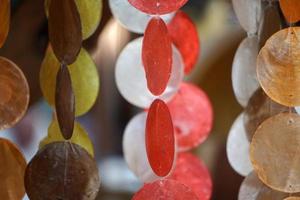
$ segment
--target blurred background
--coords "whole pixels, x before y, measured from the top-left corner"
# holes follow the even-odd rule
[[[210,170],[214,185],[212,199],[217,200],[223,199],[230,200],[237,199],[238,190],[243,178],[232,170],[227,160],[226,153],[226,138],[231,125],[242,109],[235,100],[231,84],[231,67],[234,54],[240,42],[246,35],[239,25],[232,8],[231,1],[227,0],[190,0],[183,9],[189,14],[197,25],[201,44],[201,55],[196,68],[187,80],[200,86],[208,95],[212,102],[215,116],[214,127],[208,140],[193,152],[203,159]],[[93,36],[84,42],[84,47],[89,51],[97,65],[101,81],[101,88],[97,102],[89,113],[78,119],[88,132],[95,146],[95,152],[102,179],[102,186],[98,199],[113,200],[131,199],[132,193],[139,188],[140,184],[128,169],[122,157],[122,137],[124,129],[127,123],[139,110],[128,103],[121,97],[117,90],[114,79],[114,67],[117,56],[122,49],[131,39],[137,37],[124,29],[112,17],[109,9],[107,0],[104,0],[103,18],[99,27]],[[14,141],[20,146],[28,162],[37,150],[39,141],[47,135],[47,129],[51,120],[52,110],[42,98],[39,83],[39,72],[48,42],[47,20],[44,11],[44,0],[13,0],[13,6],[11,27],[7,42],[0,51],[0,55],[7,57],[15,62],[23,71],[29,83],[31,92],[31,100],[29,109],[24,119],[15,127],[1,134],[1,136],[7,137]]]

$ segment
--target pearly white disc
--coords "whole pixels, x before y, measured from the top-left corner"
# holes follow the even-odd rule
[[[257,33],[261,19],[262,13],[262,7],[261,0],[232,0],[234,10],[240,23],[244,30],[251,34]]]
[[[184,66],[181,55],[177,49],[173,45],[173,62],[171,76],[167,88],[161,96],[155,96],[148,90],[144,67],[143,67],[141,55],[142,55],[142,42],[143,38],[141,37],[130,42],[123,50],[120,54],[116,64],[115,75],[116,82],[118,89],[121,94],[127,101],[136,106],[143,108],[148,108],[151,104],[156,98],[160,98],[166,102],[168,102],[178,90],[181,82],[183,78],[183,70]]]
[[[241,185],[240,188],[238,196],[238,200],[281,200],[289,195],[290,194],[288,194],[273,190],[262,183],[259,179],[255,172],[251,172],[244,180]]]
[[[247,176],[253,169],[250,159],[249,154],[249,148],[250,144],[247,138],[243,120],[243,113],[241,113],[234,122],[229,132],[229,134],[227,140],[227,144],[226,148],[227,152],[227,156],[230,164],[234,170],[238,173],[243,176]]]
[[[232,84],[234,93],[237,100],[243,107],[247,106],[248,101],[259,86],[256,76],[256,60],[258,53],[259,45],[259,41],[256,35],[252,37],[248,37],[243,40],[240,45],[235,55],[232,67]]]
[[[144,32],[149,21],[152,17],[151,15],[145,13],[140,11],[131,5],[128,1],[129,0],[109,0],[109,5],[111,9],[113,15],[124,27],[130,31],[137,33],[144,33]],[[173,18],[174,14],[175,13],[172,13],[168,14],[159,16],[167,23]]]
[[[147,158],[146,148],[145,143],[145,128],[146,124],[147,112],[143,112],[133,117],[127,125],[123,137],[123,149],[124,157],[126,162],[129,167],[133,172],[143,183],[150,182],[160,179],[152,170]]]

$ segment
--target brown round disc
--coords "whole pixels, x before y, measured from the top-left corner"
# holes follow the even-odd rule
[[[49,30],[49,38],[54,52],[59,61],[69,65],[73,63],[76,59],[79,53],[81,48],[82,38],[82,33],[80,17],[76,4],[74,0],[51,0],[49,7],[49,24],[48,22]]]
[[[282,113],[268,119],[260,125],[252,139],[250,147],[250,158],[254,168],[260,180],[270,187],[276,190],[288,193],[293,193],[300,192],[300,156],[299,158],[300,150],[300,116],[293,113]]]
[[[24,157],[18,148],[12,143],[8,140],[1,138],[0,139],[0,176],[1,180],[0,189],[0,200],[21,200],[25,194],[24,181],[23,182],[26,166],[26,161]]]
[[[20,69],[11,61],[3,57],[0,57],[0,130],[12,127],[15,124],[22,118],[26,111],[28,106],[29,100],[29,89],[27,81],[24,75]]]
[[[270,117],[278,114],[282,112],[289,112],[290,108],[279,104],[271,100],[264,92],[260,87],[252,96],[249,101],[244,113],[243,117],[244,119],[244,123],[248,139],[249,139],[250,142],[256,130],[261,123]]]
[[[298,22],[300,19],[300,1],[298,0],[280,0],[280,7],[285,17],[288,22],[293,23]]]
[[[257,61],[257,76],[260,83],[262,87],[268,96],[273,100],[283,105],[292,107],[300,105],[300,69],[299,71],[300,63],[300,45],[299,41],[300,35],[300,27],[289,27],[291,28],[284,29],[276,33],[267,41],[265,45],[261,50],[258,56]]]
[[[10,19],[10,0],[0,0],[0,34],[0,48],[1,48],[6,40],[9,31]]]
[[[100,186],[100,182],[97,165],[92,157],[80,146],[69,142],[56,142],[47,145],[41,149],[39,151],[30,162],[26,169],[25,178],[25,186],[27,194],[31,200],[94,200],[98,192]]]

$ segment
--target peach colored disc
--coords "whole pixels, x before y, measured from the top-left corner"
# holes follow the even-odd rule
[[[24,181],[23,182],[26,166],[26,161],[19,149],[12,143],[10,141],[0,137],[0,175],[1,179],[0,190],[0,200],[21,200],[25,194],[25,190]]]
[[[27,81],[24,75],[20,69],[11,61],[3,57],[0,57],[0,116],[0,130],[12,127],[15,124],[22,118],[26,111],[28,106],[29,100],[29,89]]]
[[[300,160],[299,156],[300,152],[300,131],[299,133],[300,125],[300,116],[293,113],[282,113],[268,119],[260,125],[252,139],[252,142],[250,146],[250,158],[254,168],[260,179],[263,182],[270,187],[276,190],[288,193],[293,193],[300,192]]]
[[[298,22],[300,19],[300,1],[298,0],[280,0],[280,7],[285,17],[288,22],[293,23]]]
[[[268,187],[260,181],[255,172],[251,172],[244,180],[241,185],[238,196],[238,200],[281,200],[289,195],[290,194],[280,192],[272,189]]]
[[[289,198],[285,198],[284,200],[300,200],[300,197],[287,197]]]
[[[289,107],[284,106],[277,103],[271,100],[264,92],[260,87],[253,95],[250,99],[246,108],[245,107],[244,121],[245,129],[249,140],[250,142],[256,130],[261,123],[270,117],[278,114],[283,112],[287,112],[290,110]]]
[[[0,0],[0,34],[0,48],[1,48],[6,40],[9,31],[10,17],[10,0]]]
[[[265,46],[261,50],[258,56],[257,61],[257,76],[260,83],[262,87],[268,96],[275,101],[281,104],[292,107],[300,105],[300,72],[299,68],[300,62],[300,45],[299,41],[300,33],[300,27],[292,27],[290,28],[284,29],[276,33],[267,41]]]

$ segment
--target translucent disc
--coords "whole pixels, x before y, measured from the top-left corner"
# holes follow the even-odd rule
[[[300,63],[300,44],[298,40],[300,36],[300,27],[293,27],[284,29],[276,33],[267,41],[265,46],[261,50],[257,59],[257,76],[260,83],[262,87],[268,96],[275,101],[281,104],[292,107],[300,105],[300,70],[298,70]]]
[[[162,1],[158,0],[128,0],[130,4],[131,4],[138,9],[146,13],[153,14],[164,14],[173,12],[181,8],[188,0],[166,0]]]
[[[134,7],[126,0],[109,0],[109,4],[114,17],[127,29],[133,32],[138,33],[144,33],[145,30],[148,23],[152,17],[153,16],[146,13],[140,11]],[[160,17],[167,23],[173,18],[174,14],[175,13],[170,13],[172,14],[161,15]]]
[[[49,199],[71,199],[94,200],[97,196],[100,185],[100,181],[97,164],[94,160],[84,149],[77,145],[69,142],[57,142],[46,145],[44,148],[40,149],[27,166],[24,179],[26,191],[30,199]]]
[[[237,100],[244,108],[247,105],[248,101],[252,95],[259,86],[259,84],[256,78],[256,59],[258,54],[259,42],[257,36],[248,37],[243,40],[238,49],[235,55],[232,68],[232,84],[234,93]]]
[[[299,13],[300,7],[300,1],[298,0],[281,0],[279,1],[281,9],[285,17],[288,22],[293,23],[298,22],[300,19],[300,11]]]
[[[143,182],[151,182],[156,180],[160,178],[153,172],[148,161],[147,156],[145,142],[145,138],[146,120],[147,114],[146,112],[142,112],[131,119],[127,125],[124,133],[123,140],[123,147],[124,157],[128,166],[133,173]]]
[[[148,89],[156,96],[161,95],[165,90],[167,86],[168,82],[170,78],[172,67],[172,42],[166,25],[163,20],[159,17],[153,17],[148,24],[144,35],[142,49],[142,59],[146,75]]]
[[[26,166],[26,161],[19,149],[12,143],[10,141],[0,137],[0,164],[1,162],[0,169],[1,174],[0,195],[0,199],[7,200],[20,200],[24,197],[25,193],[24,181],[24,177]]]
[[[94,156],[94,150],[93,145],[88,135],[82,126],[77,122],[75,122],[74,131],[73,130],[73,135],[70,140],[71,142],[76,144],[80,146],[86,150],[91,156]],[[58,123],[56,120],[53,120],[50,125],[48,129],[48,134],[40,143],[39,147],[40,149],[44,147],[46,145],[55,142],[60,142],[64,141],[64,139],[59,128]]]
[[[146,79],[145,72],[142,62],[141,56],[142,46],[142,42],[143,38],[138,38],[127,45],[120,54],[116,64],[115,75],[116,83],[119,90],[121,94],[127,101],[136,106],[144,108],[148,108],[153,101],[156,97],[150,93],[147,87],[147,83]],[[165,101],[169,101],[177,91],[179,87],[183,77],[183,67],[184,65],[180,54],[177,49],[173,46],[173,62],[171,76],[166,89],[162,95],[158,97]]]
[[[205,141],[209,134],[212,128],[213,124],[213,112],[211,103],[206,93],[196,86],[192,84],[186,83],[182,83],[178,92],[172,99],[168,104],[172,118],[178,146],[178,151],[186,151],[192,149],[200,144]]]
[[[102,15],[103,0],[88,0],[90,1],[82,0],[75,0],[80,17],[82,30],[82,35],[83,39],[86,39],[90,37],[96,30],[100,22]],[[46,14],[48,17],[48,12],[49,4],[51,0],[45,0],[45,6]]]
[[[175,16],[168,25],[169,34],[170,34],[172,40],[175,45],[179,50],[184,60],[185,66],[184,72],[187,74],[192,71],[196,63],[199,56],[200,50],[200,45],[199,38],[196,26],[188,15],[182,11],[177,11],[176,15]]]
[[[267,120],[260,125],[252,139],[250,150],[251,161],[260,179],[267,185],[276,190],[289,193],[300,192],[300,160],[299,155],[300,151],[299,147],[300,143],[300,134],[299,130],[300,126],[300,116],[296,114],[281,113]]]
[[[195,193],[189,188],[183,184],[177,181],[168,179],[163,179],[165,180],[159,180],[155,182],[149,184],[145,184],[134,196],[132,200],[182,200],[199,200],[199,199]]]
[[[281,200],[289,195],[289,194],[284,193],[274,190],[273,190],[262,183],[257,176],[255,172],[252,172],[246,177],[241,185],[238,196],[238,200]]]
[[[20,69],[11,61],[3,57],[0,57],[0,130],[9,128],[16,124],[24,115],[27,109],[29,101],[29,89],[27,81],[24,75]]]
[[[10,19],[10,0],[0,0],[0,6],[1,4],[0,11],[0,48],[1,48],[6,40],[9,31]]]
[[[204,200],[209,200],[211,196],[212,190],[212,181],[209,172],[207,168],[201,160],[192,154],[190,153],[179,153],[178,156],[176,163],[176,166],[172,174],[167,178],[176,180],[192,189],[198,197],[199,199]]]
[[[146,123],[146,133],[145,138],[147,155],[150,165],[152,169],[158,176],[162,177],[167,176],[170,172],[172,168],[175,161],[175,142],[174,129],[170,112],[167,105],[160,99],[156,99],[151,105],[148,112]]]
[[[226,148],[227,152],[227,156],[230,164],[234,170],[238,173],[243,176],[247,176],[253,169],[250,161],[249,154],[249,142],[247,138],[245,128],[244,129],[243,117],[243,113],[238,116],[238,117],[233,124],[230,130],[227,140],[227,144]]]
[[[259,27],[259,23],[261,18],[262,9],[261,0],[232,0],[234,10],[241,25],[247,32],[251,33],[255,33],[257,32]]]
[[[253,95],[250,99],[244,113],[244,123],[246,131],[249,140],[250,142],[256,130],[261,123],[270,117],[278,114],[282,112],[287,112],[290,110],[289,107],[284,106],[277,103],[271,100],[264,92],[260,87]]]
[[[97,69],[95,64],[90,56],[86,50],[82,48],[76,62],[68,67],[71,75],[72,85],[75,97],[75,112],[76,116],[82,115],[88,111],[94,104],[98,95],[99,87],[99,78]],[[56,76],[59,69],[60,65],[53,52],[50,46],[47,50],[46,55],[43,61],[40,72],[40,81],[41,89],[45,98],[51,106],[54,106],[54,101],[56,82]]]

